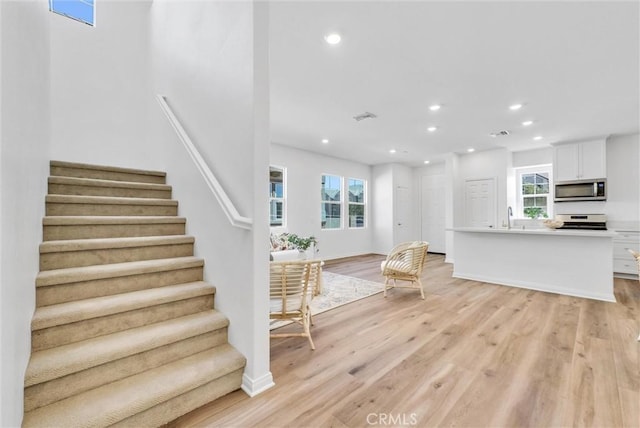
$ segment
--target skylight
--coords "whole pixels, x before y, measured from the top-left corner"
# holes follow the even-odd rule
[[[89,25],[95,26],[95,0],[49,0],[50,11]]]

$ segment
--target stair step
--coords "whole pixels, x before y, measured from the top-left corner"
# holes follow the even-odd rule
[[[128,197],[166,199],[170,199],[172,189],[170,185],[163,184],[117,181],[100,179],[67,177],[50,176],[48,180],[48,194],[73,195],[98,196]]]
[[[130,329],[45,350],[33,352],[25,375],[25,387],[45,382],[142,352],[152,349],[186,338],[195,336],[228,326],[228,320],[218,311],[213,309],[157,323]]]
[[[90,298],[105,296],[139,290],[188,282],[201,281],[203,277],[204,260],[196,257],[179,257],[177,258],[161,259],[61,269],[39,272],[36,278],[36,302],[38,307]]]
[[[152,306],[174,301],[182,300],[198,296],[215,294],[215,286],[202,281],[180,284],[89,299],[84,299],[80,301],[69,302],[37,308],[32,319],[31,328],[37,330],[86,320],[129,311],[145,307]]]
[[[51,161],[40,257],[40,270],[36,279],[36,308],[31,325],[31,356],[25,375],[23,426],[161,426],[240,387],[246,359],[228,343],[228,319],[214,308],[215,287],[203,281],[204,260],[193,256],[195,238],[185,235],[186,220],[178,216],[178,202],[174,200],[164,172],[69,162]]]
[[[241,378],[241,370],[246,362],[245,358],[229,345],[223,345],[111,383],[25,413],[22,427],[43,426],[108,426],[145,411],[149,411],[158,405],[180,396],[232,373],[238,373],[238,385]],[[155,426],[168,422],[177,417],[168,408],[163,412],[159,412],[157,419],[146,417],[144,425]],[[202,398],[210,400],[210,396]]]
[[[29,411],[106,384],[168,363],[220,345],[227,343],[227,326],[186,338],[180,338],[180,340],[126,357],[44,382],[25,387],[24,394],[24,410]]]
[[[88,239],[52,241],[45,242],[40,245],[40,271],[107,264],[120,263],[124,262],[189,256],[193,255],[193,246],[195,239],[190,236],[171,236],[137,237]]]
[[[103,179],[108,180],[153,183],[164,184],[166,179],[166,173],[159,171],[145,170],[117,167],[58,161],[50,161],[50,175],[57,176]]]
[[[148,236],[185,235],[185,217],[165,216],[50,216],[43,219],[43,241],[101,238]]]
[[[46,207],[46,216],[70,215],[77,216],[91,215],[104,216],[173,216],[177,215],[178,202],[174,200],[145,198],[106,197],[92,196],[58,195],[48,195],[45,197]]]
[[[142,326],[196,313],[213,308],[215,289],[212,285],[201,281],[193,283],[181,284],[169,286],[65,303],[37,308],[32,321],[32,349],[37,351],[63,345],[117,332],[130,328]]]

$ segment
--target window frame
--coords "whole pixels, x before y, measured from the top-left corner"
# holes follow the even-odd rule
[[[287,170],[285,167],[274,165],[269,165],[269,174],[271,174],[271,169],[277,169],[282,171],[282,197],[272,196],[271,186],[273,182],[271,180],[271,175],[269,175],[269,189],[268,187],[269,197],[269,222],[270,228],[275,229],[282,228],[286,228],[287,220]],[[282,202],[282,223],[274,225],[272,223],[272,215],[271,207],[273,202]]]
[[[345,181],[343,176],[326,173],[322,173],[320,178],[321,186],[321,198],[320,203],[321,207],[320,216],[321,214],[320,223],[320,227],[322,231],[340,230],[344,229],[344,216],[343,212],[344,200],[344,183]],[[323,195],[325,194],[323,185],[325,177],[330,177],[339,179],[339,188],[340,196],[338,201],[328,200],[323,199]],[[323,220],[323,212],[325,208],[325,204],[339,205],[340,221],[338,227],[326,227],[323,223],[326,223],[326,211],[324,216],[325,220]]]
[[[515,168],[516,184],[516,213],[514,213],[514,218],[519,219],[531,219],[524,214],[525,207],[524,202],[524,198],[533,198],[543,196],[547,197],[546,212],[549,218],[553,218],[553,187],[552,164],[543,164],[531,166]],[[522,180],[524,175],[533,174],[539,174],[544,173],[548,174],[549,188],[547,194],[534,194],[530,196],[523,194],[522,188],[523,184]]]
[[[350,191],[349,187],[350,181],[358,181],[362,183],[362,202],[352,202],[348,196],[346,203],[347,207],[346,211],[347,223],[347,229],[365,229],[367,226],[367,180],[358,178],[350,177],[346,177],[345,181],[346,195],[350,196]],[[350,211],[351,205],[358,206],[362,206],[363,214],[362,212],[363,220],[362,226],[351,226]]]
[[[58,15],[63,16],[78,22],[94,27],[96,26],[96,0],[49,0],[49,11]],[[87,21],[78,14],[78,15],[71,13],[71,11],[56,7],[56,4],[63,4],[65,3],[72,6],[80,4],[91,7],[91,22]],[[72,12],[76,12],[75,10]]]

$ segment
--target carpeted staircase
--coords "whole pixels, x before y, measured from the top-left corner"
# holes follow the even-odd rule
[[[194,237],[185,236],[185,219],[177,216],[178,202],[171,200],[171,187],[165,184],[165,173],[52,161],[40,253],[40,271],[36,280],[36,309],[32,322],[32,353],[25,377],[23,426],[69,427],[90,426],[157,426],[168,422],[240,387],[246,358],[227,343],[227,318],[213,308],[215,287],[202,281],[204,261],[193,256]]]

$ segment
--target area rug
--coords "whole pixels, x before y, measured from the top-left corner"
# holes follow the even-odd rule
[[[370,296],[382,292],[384,287],[383,284],[353,277],[323,271],[322,275],[323,281],[322,293],[311,300],[310,305],[312,316]],[[278,321],[271,324],[270,328],[274,329],[291,323],[291,321]]]

